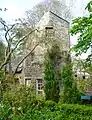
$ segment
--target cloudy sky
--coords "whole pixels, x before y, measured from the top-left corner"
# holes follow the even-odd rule
[[[32,7],[36,5],[38,3],[44,0],[0,0],[0,6],[1,8],[5,8],[9,9],[5,12],[0,12],[0,16],[4,18],[5,19],[9,20],[14,19],[20,17],[22,17],[25,11],[30,10],[28,9],[32,9]],[[81,16],[82,12],[82,10],[83,10],[85,5],[86,5],[88,1],[91,1],[89,0],[76,0],[76,2],[74,8],[74,13],[76,17],[79,16]],[[68,1],[70,0],[66,0]]]
[[[19,17],[23,17],[22,16],[26,10],[32,9],[33,5],[34,6],[41,1],[43,0],[0,0],[0,6],[1,8],[5,8],[9,9],[5,12],[1,12],[0,15],[1,16],[5,19],[9,20],[14,19]]]

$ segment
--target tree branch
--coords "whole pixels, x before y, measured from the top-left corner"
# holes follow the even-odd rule
[[[23,37],[17,42],[15,46],[8,54],[5,59],[4,63],[0,66],[0,71],[8,62],[8,60],[11,54],[12,54],[19,44],[21,42],[27,37],[31,34],[36,30],[39,31],[37,29],[33,29],[35,30],[31,31]]]
[[[17,22],[16,24],[13,24],[9,29],[7,25],[8,30],[7,28],[5,35],[5,37],[6,39],[8,35],[10,40],[11,40],[10,43],[13,39],[10,37],[9,32],[14,28],[12,27],[16,27],[14,26],[18,24]],[[8,39],[7,38],[7,40],[8,40]]]

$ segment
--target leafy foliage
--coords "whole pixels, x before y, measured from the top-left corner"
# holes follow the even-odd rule
[[[92,13],[92,1],[90,1],[87,5],[87,7],[86,7],[90,13],[91,11]]]
[[[10,105],[14,114],[18,114],[18,115],[22,114],[28,110],[29,108],[34,109],[36,109],[34,108],[39,106],[35,106],[39,104],[39,105],[43,103],[39,101],[42,101],[40,100],[37,101],[35,94],[33,94],[31,86],[30,87],[20,86],[15,86],[15,88],[11,88],[11,90],[8,90],[3,93],[3,103],[7,105],[8,103],[9,107]]]
[[[16,113],[14,112],[14,108],[13,108],[8,104],[2,104],[1,102],[0,107],[0,120],[7,120],[5,119],[14,120],[37,120],[35,119],[40,120],[92,120],[92,107],[90,106],[81,105],[75,104],[73,105],[69,104],[65,104],[57,103],[57,104],[51,101],[45,101],[47,102],[43,102],[43,104],[38,104],[41,102],[38,102],[36,106],[39,106],[34,108],[36,109],[33,109],[29,107],[25,112],[21,113],[19,108],[18,108]]]
[[[74,35],[79,34],[78,41],[78,42],[73,48],[74,51],[78,54],[82,54],[84,52],[85,54],[90,47],[92,43],[92,1],[90,1],[87,6],[86,8],[88,8],[89,14],[87,17],[79,17],[73,20],[71,30],[70,31],[71,35]]]

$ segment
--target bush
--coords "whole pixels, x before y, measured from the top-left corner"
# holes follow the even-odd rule
[[[3,71],[0,71],[0,97],[2,101],[3,99],[3,94],[4,92],[9,90],[15,87],[14,81],[14,77],[10,74],[5,72],[6,71],[1,70]]]
[[[30,87],[20,86],[15,86],[15,88],[8,91],[5,91],[3,94],[3,101],[5,104],[8,103],[13,107],[16,109],[21,108],[22,108],[23,111],[27,109],[29,106],[32,107],[32,102],[36,100],[36,98],[34,94],[32,94],[31,89]]]
[[[46,101],[46,102],[44,101],[34,100],[31,105],[31,106],[29,105],[25,111],[26,112],[20,112],[20,108],[16,109],[17,110],[15,113],[14,108],[15,107],[13,107],[9,104],[8,103],[6,104],[7,103],[0,104],[0,120],[37,120],[35,119],[40,120],[92,120],[92,106],[88,106],[75,104],[66,104],[56,103],[52,101]],[[22,106],[21,107],[22,109]]]
[[[12,108],[12,110],[14,114],[19,114],[17,115],[23,114],[30,108],[31,110],[36,109],[40,109],[40,107],[42,107],[44,100],[43,102],[40,98],[39,100],[38,97],[34,94],[33,93],[31,90],[32,90],[30,85],[29,87],[22,86],[18,85],[20,86],[15,86],[15,88],[8,91],[5,91],[3,94],[3,104],[9,104]]]
[[[8,104],[4,104],[0,103],[0,120],[8,120],[12,114],[11,106]]]

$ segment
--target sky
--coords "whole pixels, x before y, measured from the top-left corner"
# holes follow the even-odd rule
[[[19,17],[22,17],[23,16],[25,11],[32,9],[33,7],[34,6],[38,3],[44,0],[0,0],[0,6],[1,8],[5,8],[9,9],[5,12],[0,12],[0,16],[7,20],[10,20],[15,19]],[[77,17],[82,15],[82,10],[83,12],[84,7],[87,3],[87,2],[91,0],[76,0],[75,7],[74,5],[74,9],[73,12],[74,10],[74,15]],[[70,0],[65,0],[68,1]]]
[[[33,6],[34,6],[43,0],[0,0],[0,6],[1,8],[5,8],[9,9],[5,12],[1,12],[0,15],[0,17],[2,17],[7,20],[10,20],[18,18],[23,16],[24,12],[33,8]]]

